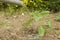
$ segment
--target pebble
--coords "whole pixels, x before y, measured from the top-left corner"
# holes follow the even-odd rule
[[[24,16],[24,13],[22,13],[22,16]]]

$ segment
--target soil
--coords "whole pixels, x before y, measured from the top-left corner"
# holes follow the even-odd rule
[[[57,15],[57,13],[53,14],[48,14],[43,17],[39,22],[33,21],[29,26],[27,29],[24,29],[23,25],[30,17],[30,15],[28,14],[23,14],[25,15],[19,14],[13,16],[5,17],[4,15],[0,14],[0,21],[1,21],[5,21],[7,22],[2,22],[2,25],[1,22],[0,23],[0,40],[60,40],[60,22],[56,21],[55,18]],[[37,26],[40,25],[45,25],[46,27],[44,28],[46,28],[46,32],[44,36],[43,37],[39,37],[37,33]],[[48,26],[47,23],[47,19],[51,19],[52,21],[53,26],[53,30],[51,32],[49,28],[49,27],[46,26]]]

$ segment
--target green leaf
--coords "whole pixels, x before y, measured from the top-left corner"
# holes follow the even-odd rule
[[[37,12],[35,13],[36,12],[32,13],[32,16],[34,20],[38,21],[40,18],[40,13]]]
[[[38,35],[40,36],[44,36],[45,32],[45,30],[42,26],[38,28]]]
[[[53,29],[52,22],[51,20],[48,20],[48,24],[51,31]]]
[[[37,11],[33,12],[31,16],[34,18],[32,19],[36,19],[34,20],[38,21],[45,15],[49,13],[49,11],[45,11],[39,12],[40,11]]]
[[[24,23],[24,27],[27,28],[33,20],[31,17],[29,20]]]
[[[42,11],[41,14],[42,16],[48,14],[50,12],[48,11]]]

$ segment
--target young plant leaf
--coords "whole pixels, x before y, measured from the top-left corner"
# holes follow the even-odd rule
[[[43,35],[44,37],[45,32],[45,28],[44,30],[43,26],[42,26],[38,28],[38,35],[42,37]]]
[[[33,12],[31,16],[34,18],[32,19],[36,19],[34,20],[38,21],[45,15],[49,13],[49,11],[41,11],[43,12],[35,11],[37,12]]]
[[[49,13],[49,11],[42,11],[41,14],[43,16]]]
[[[31,17],[29,20],[24,23],[24,27],[27,28],[33,20]]]
[[[51,31],[53,29],[52,22],[51,20],[48,20],[48,24]]]

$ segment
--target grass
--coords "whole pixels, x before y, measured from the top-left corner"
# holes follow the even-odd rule
[[[0,26],[4,26],[9,27],[7,26],[11,27],[15,27],[13,24],[9,23],[6,19],[2,19],[1,21],[0,19]]]
[[[13,16],[14,15],[23,13],[27,11],[28,10],[24,7],[22,7],[18,9],[13,7],[13,5],[11,6],[12,5],[8,5],[10,6],[5,9],[0,11],[0,14],[2,14],[7,17],[8,16]]]

